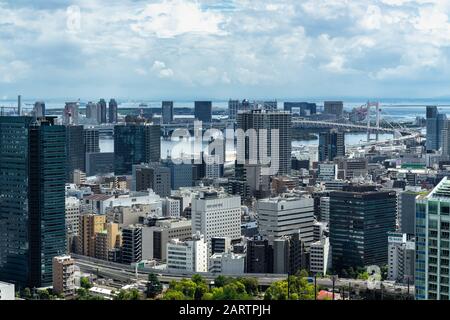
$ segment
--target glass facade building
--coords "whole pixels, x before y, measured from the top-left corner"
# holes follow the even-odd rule
[[[135,123],[128,123],[125,125],[116,125],[114,131],[114,171],[116,175],[132,175],[132,166],[136,164],[155,162],[159,162],[161,150],[160,129],[160,125],[154,125]]]
[[[47,286],[52,284],[52,258],[66,252],[65,219],[65,161],[66,157],[65,142],[65,130],[63,126],[54,125],[53,118],[45,118],[35,121],[30,117],[0,117],[0,280],[14,283],[18,288]]]
[[[353,187],[347,187],[342,191],[334,191],[330,193],[330,244],[332,248],[332,265],[337,271],[350,267],[376,265],[380,266],[388,264],[388,232],[394,232],[396,225],[397,197],[395,191],[375,191],[374,187],[368,186],[364,187],[358,186]]]
[[[419,195],[416,200],[416,252],[415,275],[415,298],[418,300],[448,300],[450,293],[450,244],[450,181],[445,177],[428,196]]]

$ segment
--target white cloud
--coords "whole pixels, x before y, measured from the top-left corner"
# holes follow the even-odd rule
[[[154,61],[153,65],[151,69],[153,71],[161,78],[169,78],[173,76],[174,74],[173,70],[169,68],[167,68],[165,63],[161,61]]]
[[[391,81],[388,90],[382,91],[378,95],[392,94],[404,87],[405,80],[411,85],[423,86],[429,79],[448,79],[448,57],[450,50],[450,0],[288,0],[266,1],[172,0],[136,1],[132,0],[74,0],[70,2],[80,8],[81,20],[80,30],[75,33],[67,32],[67,8],[61,5],[44,9],[34,8],[36,2],[30,1],[27,6],[9,5],[12,1],[0,1],[0,82],[18,83],[17,87],[40,93],[35,84],[48,84],[48,95],[53,95],[52,85],[65,86],[69,91],[76,86],[97,96],[97,83],[111,86],[112,90],[123,89],[126,94],[147,94],[149,87],[188,96],[195,96],[206,91],[211,94],[226,95],[224,87],[238,97],[242,92],[254,94],[313,95],[330,94],[341,95],[363,94],[368,87],[377,88],[389,80],[397,79],[395,83]],[[442,91],[447,90],[447,83],[443,80],[432,83]],[[357,85],[342,87],[349,79],[354,79]],[[15,96],[16,92],[4,92],[0,90],[1,95]]]
[[[30,68],[28,64],[22,61],[16,60],[8,62],[4,62],[0,61],[0,82],[7,83],[12,83],[17,81],[21,79],[26,76],[26,75],[30,70]]]
[[[224,21],[222,15],[211,11],[202,11],[198,2],[182,0],[166,0],[160,3],[148,4],[137,16],[137,21],[131,25],[131,29],[142,36],[150,36],[155,35],[160,38],[170,38],[188,33],[195,34],[224,34],[219,25]]]

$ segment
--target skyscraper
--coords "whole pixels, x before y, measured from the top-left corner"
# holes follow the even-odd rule
[[[40,117],[44,117],[46,113],[45,102],[41,101],[37,101],[39,102],[35,102],[34,106],[33,111],[34,116],[40,118]]]
[[[86,153],[98,153],[100,152],[99,139],[99,130],[92,127],[90,128],[85,128],[83,131],[84,137],[84,141]]]
[[[450,181],[445,176],[440,183],[427,195],[419,195],[416,201],[416,250],[415,273],[415,298],[418,300],[449,300],[450,292],[449,280],[450,276],[449,265],[450,247],[449,243],[450,235]]]
[[[162,123],[164,124],[168,124],[172,123],[174,118],[173,101],[163,101],[162,104]]]
[[[114,158],[115,175],[131,175],[132,171],[132,166],[135,164],[155,162],[160,162],[160,156],[161,143],[160,136],[160,126],[158,125],[138,123],[128,123],[125,125],[115,125],[114,141],[115,159]]]
[[[65,128],[54,124],[54,118],[47,117],[34,121],[32,117],[0,117],[0,280],[14,283],[20,287],[38,287],[52,285],[52,258],[66,253],[65,216]]]
[[[109,112],[108,122],[111,123],[117,123],[118,119],[118,105],[115,99],[110,99],[109,103],[109,107],[108,114]]]
[[[348,267],[353,267],[375,265],[381,266],[387,264],[388,260],[388,240],[387,233],[395,231],[396,222],[397,198],[395,191],[376,191],[374,186],[350,186],[344,188],[344,191],[334,191],[330,193],[330,244],[332,248],[332,264],[335,269],[339,271]]]
[[[195,108],[194,112],[195,118],[196,119],[203,122],[204,123],[211,123],[212,119],[212,105],[211,101],[195,101]]]
[[[231,100],[231,98],[228,102],[228,113],[229,119],[233,120],[236,119],[236,116],[238,112],[241,108],[240,109],[241,104],[239,100]]]
[[[79,103],[77,102],[66,102],[65,107],[63,112],[63,116],[62,121],[64,125],[78,125],[79,111]]]
[[[341,101],[325,101],[324,104],[324,113],[327,114],[332,114],[336,116],[336,118],[341,118],[343,114],[343,102]]]
[[[100,123],[100,120],[98,116],[98,106],[97,104],[92,102],[88,102],[86,106],[86,118],[91,120],[92,121],[91,124],[96,124]]]
[[[105,100],[104,99],[100,99],[100,100],[98,103],[98,108],[97,110],[99,114],[98,115],[99,123],[104,124],[102,123],[107,123],[107,104]]]
[[[66,182],[73,182],[73,174],[74,170],[80,170],[85,172],[85,161],[86,157],[85,144],[85,138],[83,132],[83,126],[67,125],[66,128]]]
[[[259,139],[249,139],[249,137],[238,137],[237,144],[237,150],[244,150],[246,163],[253,158],[252,155],[256,151],[258,163],[261,164],[266,156],[272,159],[272,166],[277,160],[279,165],[278,175],[289,175],[291,170],[291,134],[292,116],[289,112],[281,111],[252,110],[243,112],[237,114],[237,127],[245,132],[250,129],[255,129]],[[278,146],[275,154],[272,154],[272,130],[278,130],[278,141],[273,142],[274,146]],[[263,132],[261,129],[267,130],[267,142],[259,143]]]
[[[319,161],[333,161],[337,157],[341,157],[345,156],[345,133],[333,129],[329,132],[323,132],[319,134]]]
[[[437,151],[439,148],[443,147],[443,132],[445,131],[447,122],[447,118],[445,114],[440,114],[438,111],[436,106],[426,106],[426,148],[427,152]]]

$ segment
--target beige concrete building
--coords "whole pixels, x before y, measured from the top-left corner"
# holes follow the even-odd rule
[[[74,278],[75,271],[74,260],[69,256],[58,256],[53,258],[53,289],[54,293],[62,295],[66,298],[74,296],[75,292],[75,276]]]
[[[106,215],[86,214],[80,216],[79,233],[77,251],[78,254],[95,257],[95,237],[97,233],[101,233],[104,229],[106,221]]]

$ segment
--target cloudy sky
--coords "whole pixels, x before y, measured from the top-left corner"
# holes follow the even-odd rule
[[[113,97],[126,98],[175,99],[279,98],[338,97],[398,98],[450,96],[450,0],[281,0],[277,1],[255,0],[163,0],[153,1],[129,0],[0,0],[0,99],[11,98],[20,93],[26,97],[55,98],[75,97],[84,98]]]

